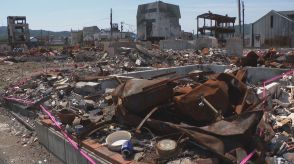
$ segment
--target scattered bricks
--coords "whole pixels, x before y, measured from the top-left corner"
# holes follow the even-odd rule
[[[55,126],[54,125],[54,123],[49,119],[44,119],[40,121],[42,122],[41,123],[46,126],[49,127]]]
[[[102,145],[98,143],[93,140],[89,139],[85,139],[87,140],[82,141],[83,147],[84,147],[89,150],[91,151],[95,151],[95,149],[99,149],[97,148],[102,147]]]
[[[218,164],[218,162],[219,164],[218,159],[214,158],[209,158],[205,159],[198,159],[195,161],[194,162],[198,164]]]
[[[122,155],[118,153],[110,151],[107,147],[99,145],[101,146],[97,148],[94,151],[95,154],[113,163],[122,164],[128,164],[132,162],[133,161],[125,160],[122,156]],[[93,142],[89,140],[85,142],[88,143],[86,144]]]
[[[201,53],[204,55],[209,55],[210,51],[209,52],[209,48],[204,48],[204,50],[203,48]]]
[[[105,159],[106,160],[111,161],[109,162],[114,162],[112,158],[110,157],[113,156],[116,154],[118,154],[109,150],[108,149],[108,148],[104,146],[100,147],[97,147],[99,148],[95,149],[94,153],[100,157]]]
[[[122,164],[129,164],[133,161],[126,160],[123,158],[121,154],[114,154],[116,155],[112,156],[111,157],[113,161],[113,163]]]

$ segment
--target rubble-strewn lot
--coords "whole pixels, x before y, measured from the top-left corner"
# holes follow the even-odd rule
[[[39,144],[37,139],[36,134],[28,130],[20,123],[8,112],[4,109],[0,103],[0,144],[0,163],[3,164],[9,163],[20,164],[45,163],[60,163],[58,159],[48,152],[44,147]],[[15,63],[11,65],[9,64],[0,64],[0,77],[1,75],[0,83],[0,87],[1,93],[3,93],[3,89],[8,86],[14,82],[24,78],[34,72],[42,71],[42,65],[39,63]]]
[[[281,49],[248,49],[244,50],[243,56],[239,57],[232,56],[228,56],[227,51],[223,49],[213,49],[205,48],[201,50],[159,50],[157,46],[154,45],[149,49],[139,44],[126,47],[116,47],[111,50],[104,50],[100,48],[74,48],[74,47],[63,50],[35,49],[13,56],[0,57],[0,63],[11,64],[15,62],[58,62],[64,64],[80,64],[86,62],[92,62],[102,70],[105,70],[104,74],[111,73],[111,74],[118,73],[122,73],[122,71],[133,71],[138,67],[153,67],[157,68],[189,65],[198,64],[209,64],[226,65],[233,64],[239,66],[243,66],[283,68],[292,68],[294,61],[293,57],[294,55],[294,50],[289,48]]]
[[[48,163],[61,164],[58,159],[48,152],[44,147],[39,144],[35,134],[29,131],[14,118],[8,114],[6,110],[0,107],[1,116],[0,114],[0,164],[35,164]]]
[[[272,161],[271,157],[280,158],[291,161],[291,145],[291,128],[292,116],[289,112],[292,100],[292,93],[287,91],[287,86],[282,92],[276,93],[281,85],[274,85],[275,89],[271,88],[268,93],[268,97],[275,98],[283,97],[283,100],[274,100],[278,105],[271,106],[272,99],[266,99],[267,104],[263,104],[263,92],[258,91],[256,87],[250,87],[246,85],[246,70],[241,70],[236,72],[216,74],[212,72],[204,72],[192,73],[181,77],[175,76],[171,78],[159,78],[151,80],[134,79],[125,81],[122,79],[117,81],[121,83],[115,90],[108,88],[105,93],[101,88],[101,83],[94,80],[89,81],[87,77],[81,78],[75,78],[70,69],[46,74],[35,75],[23,85],[11,88],[3,95],[5,102],[24,103],[29,107],[36,103],[44,102],[44,108],[50,111],[56,118],[62,129],[78,140],[85,140],[83,143],[90,139],[93,143],[103,144],[107,135],[119,130],[126,130],[131,132],[136,155],[129,158],[143,162],[152,161],[157,162],[175,162],[179,160],[196,161],[202,159],[222,162],[235,163],[246,157],[247,153],[254,152],[251,160],[257,162]],[[169,159],[157,151],[168,153],[164,145],[161,151],[156,145],[165,139],[172,139],[168,142],[176,141],[177,147],[171,152]],[[47,126],[53,125],[45,111],[38,118]],[[146,121],[143,127],[137,127],[143,119],[149,112],[154,113]],[[285,85],[291,83],[292,75],[283,79]],[[275,142],[278,137],[283,137],[282,146]],[[82,125],[83,130],[79,133],[74,129],[78,125]],[[281,146],[286,148],[282,153]],[[283,108],[277,112],[282,104]]]
[[[3,106],[14,104],[22,105],[25,109],[33,114],[30,118],[21,117],[34,128],[35,121],[40,121],[44,126],[53,127],[62,134],[73,140],[74,147],[86,147],[97,155],[104,156],[114,163],[135,161],[146,163],[180,163],[184,161],[188,163],[202,162],[207,163],[240,163],[248,161],[256,163],[275,163],[280,160],[286,163],[293,163],[294,154],[293,150],[293,127],[294,117],[292,113],[294,98],[293,82],[294,77],[292,72],[268,83],[265,89],[257,84],[248,83],[245,70],[236,66],[248,66],[291,67],[291,60],[284,60],[292,57],[292,50],[285,50],[282,55],[275,50],[268,50],[264,52],[247,51],[243,58],[227,57],[222,50],[205,49],[201,51],[186,50],[182,51],[161,51],[157,49],[149,50],[139,46],[135,48],[120,47],[117,51],[118,55],[112,55],[99,50],[73,50],[68,57],[61,59],[54,59],[48,63],[42,61],[38,64],[13,62],[21,62],[15,58],[10,57],[3,60],[3,75],[2,85],[6,86],[1,95]],[[196,70],[185,75],[179,75],[174,72],[149,79],[133,79],[111,76],[110,74],[122,73],[135,70],[139,67],[161,67],[178,66],[201,63],[223,65],[235,64],[232,70],[227,70],[223,73],[207,72]],[[36,136],[24,131],[19,145],[29,145],[36,142]],[[108,137],[117,133],[122,133],[130,138],[117,138],[110,142]],[[19,129],[10,129],[9,133],[17,136]],[[0,125],[5,131],[10,123],[4,122]],[[30,74],[30,78],[23,80],[22,76]],[[106,150],[110,155],[105,155]]]

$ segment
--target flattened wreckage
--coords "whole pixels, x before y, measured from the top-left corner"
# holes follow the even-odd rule
[[[186,161],[192,163],[244,163],[248,161],[258,163],[272,162],[280,158],[291,161],[292,155],[291,142],[293,138],[291,130],[293,117],[291,113],[293,98],[288,96],[288,102],[283,97],[287,97],[289,89],[293,91],[291,87],[282,84],[292,84],[292,74],[283,78],[279,85],[270,85],[269,92],[261,93],[259,87],[246,83],[247,69],[225,71],[228,73],[217,73],[210,71],[196,71],[183,75],[174,72],[161,74],[149,79],[128,79],[120,77],[99,77],[91,81],[89,77],[78,78],[70,71],[60,71],[34,76],[16,87],[12,85],[2,96],[2,100],[8,107],[12,104],[18,104],[24,107],[23,110],[35,113],[37,132],[42,126],[53,127],[57,133],[64,135],[66,143],[71,145],[78,154],[89,163],[105,163],[98,159],[102,158],[111,163],[129,163],[133,162],[146,163],[176,163],[180,161]],[[67,164],[69,159],[60,157]],[[87,84],[94,86],[91,90]],[[277,87],[281,87],[282,91],[278,91]],[[112,79],[111,85],[107,83]],[[42,138],[42,134],[37,134]]]
[[[293,157],[292,151],[293,95],[293,73],[284,74],[272,82],[262,85],[261,82],[287,70],[256,68],[240,69],[244,66],[255,66],[262,65],[270,67],[288,67],[287,63],[282,57],[291,59],[291,54],[278,56],[274,49],[264,53],[252,51],[239,58],[227,57],[220,51],[214,49],[175,51],[170,50],[162,51],[155,48],[149,50],[143,46],[137,45],[132,48],[122,47],[117,50],[121,55],[108,54],[99,50],[94,50],[90,53],[83,49],[73,50],[71,55],[76,63],[62,68],[49,69],[17,83],[9,85],[1,96],[3,104],[9,108],[27,115],[31,121],[19,118],[29,129],[35,130],[41,143],[58,157],[64,163],[176,163],[183,161],[190,163],[268,163],[283,160],[290,162]],[[188,64],[200,64],[188,66],[170,68],[169,66],[179,66]],[[128,71],[151,69],[145,72],[128,72]],[[151,66],[156,68],[140,68],[136,66]],[[93,61],[97,62],[84,64],[78,62]],[[112,75],[109,74],[127,72],[126,74]],[[267,72],[260,76],[259,70]]]

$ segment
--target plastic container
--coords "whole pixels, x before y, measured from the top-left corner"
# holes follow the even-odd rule
[[[83,125],[76,125],[75,128],[76,134],[79,135],[81,134],[81,132],[83,129],[84,128]]]
[[[127,131],[116,131],[118,132],[111,133],[111,134],[107,136],[106,140],[106,144],[107,144],[109,150],[113,151],[120,152],[123,144],[128,141],[131,140],[131,133]]]
[[[124,159],[128,159],[133,153],[134,149],[133,150],[133,146],[130,140],[129,140],[125,142],[124,142],[121,148],[121,154],[122,154]]]

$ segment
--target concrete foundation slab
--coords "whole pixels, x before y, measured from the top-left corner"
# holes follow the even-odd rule
[[[58,157],[62,162],[66,162],[66,153],[65,142],[64,138],[59,134],[53,132],[55,131],[49,130],[48,131],[48,142],[49,146],[48,146],[50,151]]]
[[[226,69],[230,68],[230,66],[224,65],[214,65],[205,64],[201,65],[193,65],[177,67],[165,68],[158,69],[154,70],[142,71],[134,72],[125,74],[117,75],[113,75],[116,76],[122,76],[134,78],[143,78],[148,79],[155,76],[168,73],[175,72],[180,75],[183,75],[191,72],[196,70],[209,71],[213,71],[218,73],[222,73]],[[266,80],[270,79],[285,72],[290,71],[287,69],[279,69],[260,67],[248,67],[247,82],[254,84],[261,83]]]
[[[42,125],[37,123],[35,127],[35,131],[36,131],[39,142],[48,149],[49,149],[49,145],[48,134],[48,128]]]
[[[38,121],[36,123],[36,131],[39,138],[39,142],[43,145],[52,153],[57,157],[63,162],[66,164],[89,164],[89,162],[76,150],[66,141],[60,133],[56,131],[52,128],[49,128],[45,126]],[[102,158],[95,155],[89,151],[85,149],[82,149],[98,164],[110,164],[112,163]]]
[[[69,164],[88,164],[88,161],[76,150],[67,142],[65,143],[66,155],[66,162]]]

